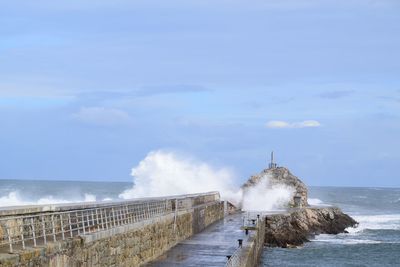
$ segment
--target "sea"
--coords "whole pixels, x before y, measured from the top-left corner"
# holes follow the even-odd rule
[[[309,187],[309,203],[318,206],[337,206],[357,220],[360,225],[356,228],[349,228],[347,234],[331,235],[318,235],[299,248],[286,249],[266,247],[263,252],[261,266],[380,266],[400,266],[400,188],[383,188],[329,187]],[[0,208],[7,206],[92,201],[113,200],[118,199],[120,194],[127,189],[132,188],[133,184],[126,182],[91,182],[69,181],[35,181],[13,180],[0,180]]]
[[[400,188],[364,188],[342,187],[309,187],[309,203],[314,205],[323,206],[331,205],[338,206],[346,213],[352,216],[360,225],[356,228],[348,228],[348,234],[330,235],[323,234],[317,236],[301,247],[292,249],[272,248],[265,248],[262,257],[262,266],[330,266],[334,267],[345,266],[369,266],[400,266]]]

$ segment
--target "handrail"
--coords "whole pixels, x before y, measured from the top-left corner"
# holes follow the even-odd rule
[[[243,254],[243,246],[239,246],[229,258],[226,263],[224,267],[239,267],[244,265],[244,263],[246,255]],[[259,223],[262,223],[262,218],[261,218],[259,213],[257,212],[246,212],[245,216],[243,218],[243,227],[253,227],[257,229],[259,228]]]
[[[242,251],[242,247],[238,247],[232,255],[231,255],[226,263],[225,267],[239,267],[243,265],[242,262],[243,262]]]
[[[57,241],[106,230],[123,225],[130,224],[155,218],[200,205],[214,202],[220,199],[218,192],[210,192],[210,193],[175,196],[160,198],[151,198],[114,202],[86,207],[83,205],[69,205],[66,210],[36,212],[32,213],[19,214],[8,216],[0,216],[0,249],[7,246],[10,253],[15,249],[24,249],[28,246],[33,247],[40,245],[45,245],[50,241]],[[58,207],[65,207],[64,204]]]
[[[209,196],[214,195],[215,200],[220,199],[220,195],[218,191],[210,191],[212,192],[190,194],[180,195],[176,195],[157,197],[153,197],[137,198],[122,200],[99,201],[91,202],[60,203],[56,204],[27,205],[14,206],[0,207],[0,217],[21,214],[40,212],[51,211],[59,211],[80,209],[109,206],[116,205],[124,204],[132,202],[136,203],[139,202],[144,202],[160,200],[183,199],[189,198],[193,198],[205,196]]]

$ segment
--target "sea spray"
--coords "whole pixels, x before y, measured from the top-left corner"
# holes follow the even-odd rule
[[[237,176],[231,168],[223,167],[218,168],[209,163],[194,159],[189,156],[161,150],[157,150],[150,153],[132,169],[132,174],[134,183],[133,187],[116,184],[103,189],[100,183],[76,182],[54,182],[53,188],[47,188],[47,181],[27,182],[32,186],[18,185],[22,182],[7,182],[7,189],[4,185],[0,197],[0,207],[10,206],[70,203],[77,202],[108,201],[146,197],[155,197],[215,191],[220,192],[221,198],[239,206],[243,206],[244,210],[253,210],[266,211],[281,207],[291,196],[293,189],[284,185],[276,185],[270,186],[267,178],[253,188],[247,188],[244,195],[238,181]],[[126,189],[116,189],[122,187]]]
[[[295,191],[295,189],[284,184],[270,185],[270,176],[266,174],[261,179],[259,183],[252,187],[247,188],[243,193],[243,198],[242,209],[248,211],[265,211],[278,209],[285,208],[293,196]]]
[[[158,150],[149,153],[137,166],[132,169],[132,175],[134,179],[134,186],[120,194],[119,197],[125,199],[144,197],[151,197],[205,192],[212,191],[219,191],[222,199],[227,200],[236,205],[242,205],[244,210],[251,210],[266,211],[279,208],[284,207],[292,197],[294,193],[294,189],[286,185],[282,184],[269,185],[269,180],[267,176],[257,185],[244,191],[235,184],[236,176],[230,168],[216,168],[207,163],[187,157],[181,156],[173,152]]]
[[[222,198],[230,201],[236,204],[240,202],[241,196],[241,192],[235,184],[235,175],[229,168],[216,168],[206,163],[184,156],[178,155],[177,153],[158,150],[150,152],[137,166],[133,168],[131,173],[134,178],[134,186],[120,194],[119,197],[125,199],[144,197],[153,197],[206,192],[213,191],[219,191]]]

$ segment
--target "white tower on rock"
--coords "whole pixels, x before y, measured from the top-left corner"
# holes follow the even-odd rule
[[[274,162],[274,153],[272,150],[271,155],[271,162],[269,164],[269,169],[273,169],[277,168],[277,164],[275,163]]]

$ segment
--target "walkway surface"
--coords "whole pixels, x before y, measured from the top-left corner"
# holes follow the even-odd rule
[[[206,228],[206,229],[190,238],[180,242],[174,247],[165,253],[156,260],[147,265],[148,267],[163,266],[183,266],[187,267],[200,266],[225,266],[227,259],[226,255],[232,255],[238,247],[238,239],[243,239],[245,243],[247,239],[244,231],[240,229],[243,224],[243,214],[235,214],[224,218],[224,219]]]

